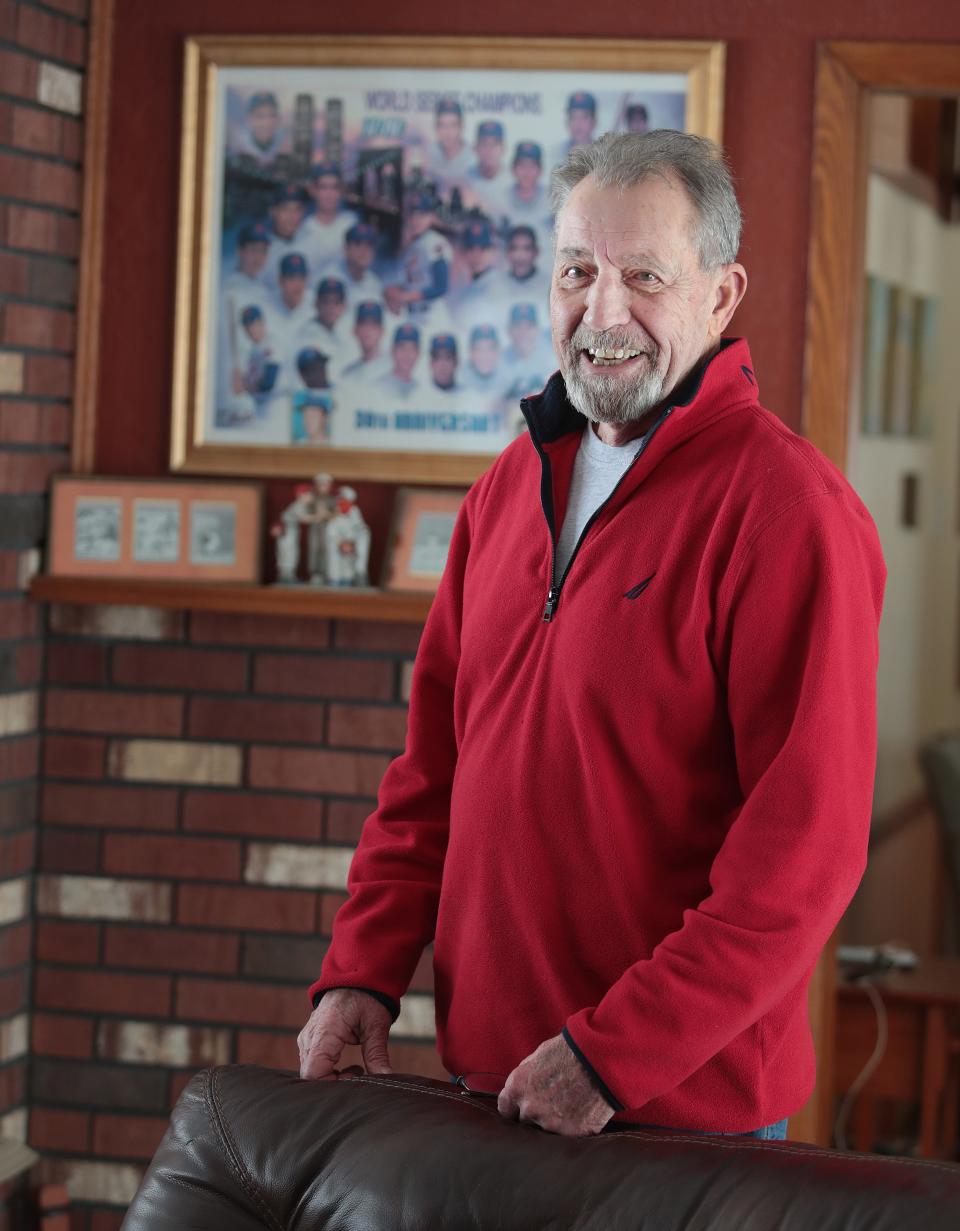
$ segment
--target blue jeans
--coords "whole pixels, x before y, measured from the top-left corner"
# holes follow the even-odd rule
[[[768,1124],[766,1129],[755,1129],[750,1133],[723,1133],[719,1136],[730,1137],[758,1137],[762,1141],[786,1141],[786,1120],[778,1120],[776,1124]]]
[[[785,1119],[773,1124],[751,1131],[739,1133],[728,1133],[705,1130],[686,1130],[646,1124],[633,1126],[621,1125],[611,1125],[612,1132],[619,1128],[634,1127],[644,1129],[660,1129],[671,1132],[685,1132],[691,1135],[716,1136],[754,1138],[764,1140],[786,1140],[787,1125],[788,1121]]]
[[[786,1139],[788,1122],[786,1118],[776,1123],[743,1135],[756,1138],[763,1140],[782,1140]]]

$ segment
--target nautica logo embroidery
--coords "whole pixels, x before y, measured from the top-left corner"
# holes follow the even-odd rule
[[[636,599],[645,590],[656,575],[656,572],[645,579],[624,593],[623,597],[632,600]]]

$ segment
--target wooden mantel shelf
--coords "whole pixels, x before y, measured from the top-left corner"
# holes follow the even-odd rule
[[[307,586],[269,586],[68,577],[41,575],[32,579],[30,595],[40,602],[155,607],[182,610],[198,610],[288,616],[422,623],[426,619],[433,595],[372,590],[343,591]]]

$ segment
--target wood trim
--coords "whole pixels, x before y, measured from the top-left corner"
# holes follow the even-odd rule
[[[845,468],[851,434],[854,429],[858,371],[857,363],[863,275],[866,186],[866,105],[870,89],[895,90],[927,95],[960,93],[960,49],[954,44],[828,42],[819,47],[815,90],[811,212],[802,406],[803,431],[838,467]],[[829,1145],[831,1128],[835,1001],[832,947],[826,948],[811,984],[811,1015],[819,1072],[817,1087],[808,1105],[790,1121],[790,1136]]]
[[[795,1115],[789,1118],[788,1137],[792,1140],[806,1141],[825,1146],[831,1145],[833,1101],[831,1094],[834,1084],[835,1043],[836,1037],[836,982],[838,935],[836,931],[828,941],[815,968],[808,987],[808,1010],[817,1059],[817,1073],[815,1089],[808,1103]]]
[[[722,69],[722,42],[715,40],[687,40],[474,36],[361,36],[318,33],[310,37],[281,35],[254,37],[247,35],[200,35],[194,39],[204,58],[233,66],[274,66],[278,67],[345,66],[418,67],[441,69],[453,67],[528,70],[532,68],[624,71],[688,72],[705,65],[709,76]],[[721,101],[722,95],[711,87],[707,93]]]
[[[869,845],[871,852],[905,828],[930,814],[932,810],[931,801],[925,791],[919,791],[883,813],[872,818],[870,840]]]
[[[859,85],[828,47],[819,48],[814,116],[814,143],[811,179],[811,229],[804,357],[802,431],[840,468],[845,470],[850,414],[849,404],[854,368],[854,324],[863,256],[862,197],[865,165]]]
[[[901,91],[919,95],[934,95],[953,94],[960,90],[960,47],[955,43],[902,43],[835,41],[824,45],[860,86],[888,91]]]
[[[178,610],[198,610],[234,613],[418,623],[425,622],[433,599],[431,594],[366,590],[335,590],[305,586],[268,586],[189,582],[171,582],[40,576],[31,581],[30,594],[33,599],[43,602],[84,605],[144,606]]]
[[[91,473],[95,469],[97,404],[99,366],[100,310],[102,290],[104,242],[104,207],[106,187],[114,0],[92,0],[89,29],[89,51],[85,85],[83,185],[77,314],[77,334],[74,377],[71,469],[78,473]]]

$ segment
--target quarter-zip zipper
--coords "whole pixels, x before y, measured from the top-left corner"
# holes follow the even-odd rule
[[[673,412],[674,406],[669,406],[657,420],[646,435],[635,455],[606,498],[594,511],[586,522],[560,578],[556,574],[557,535],[555,521],[550,518],[548,525],[551,536],[551,570],[550,583],[542,617],[543,622],[549,623],[555,618],[565,580],[587,534],[596,520],[612,499],[627,476],[645,451],[657,430]],[[540,449],[542,462],[550,466],[549,458]]]

